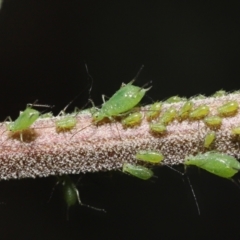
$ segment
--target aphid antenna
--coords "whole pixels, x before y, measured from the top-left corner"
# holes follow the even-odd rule
[[[89,71],[86,61],[85,63],[85,67],[88,77],[88,79],[91,79],[90,87],[88,91],[89,95],[89,99],[91,97],[91,93],[93,86],[93,78],[89,72]]]
[[[144,67],[144,65],[142,65],[136,75],[128,84],[131,84],[135,82],[139,76],[142,71]]]
[[[183,173],[174,168],[167,164],[164,164],[164,166],[166,166],[176,172],[182,176],[182,179],[184,176],[187,180],[191,190],[197,209],[199,217],[201,214],[200,208],[198,203],[197,198],[195,193],[191,182],[189,177],[188,177],[186,173]]]

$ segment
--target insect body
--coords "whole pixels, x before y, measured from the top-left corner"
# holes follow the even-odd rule
[[[160,123],[153,123],[149,125],[150,129],[150,131],[154,132],[152,133],[162,134],[166,132],[167,130],[166,126],[164,124]]]
[[[169,103],[176,103],[181,101],[185,101],[186,99],[187,98],[182,98],[178,96],[173,96],[169,98],[164,102]]]
[[[149,169],[145,167],[138,165],[133,165],[129,163],[124,163],[123,165],[123,169],[121,170],[125,173],[128,173],[138,178],[145,180],[147,180],[153,176],[153,172]]]
[[[206,125],[213,128],[217,128],[221,126],[222,122],[222,118],[218,116],[208,116],[204,118],[204,121]]]
[[[152,104],[149,109],[146,116],[148,121],[150,121],[158,117],[160,113],[162,107],[162,103],[161,102],[157,102],[153,104]]]
[[[210,151],[202,154],[198,154],[195,156],[189,156],[185,158],[185,160],[184,164],[187,165],[194,165],[207,171],[218,176],[225,178],[230,178],[234,176],[240,169],[240,163],[233,157],[229,155],[222,153],[214,151]]]
[[[125,127],[132,127],[136,125],[139,125],[141,123],[142,119],[142,114],[139,112],[134,112],[136,113],[132,113],[128,116],[122,120],[122,125]]]
[[[38,111],[29,107],[28,107],[22,112],[20,112],[20,114],[18,118],[13,122],[11,122],[7,125],[7,129],[10,131],[14,132],[21,131],[28,129],[38,118],[40,114]]]
[[[193,120],[197,120],[201,119],[205,117],[209,114],[209,107],[205,105],[201,105],[203,106],[200,106],[190,112],[189,117],[189,118]]]
[[[57,132],[66,131],[68,131],[75,127],[77,122],[76,118],[74,116],[68,115],[69,116],[64,116],[64,117],[56,121],[56,128]]]
[[[236,136],[240,136],[240,127],[238,126],[239,127],[235,127],[231,129],[232,135]]]
[[[131,82],[127,84],[122,87],[107,101],[103,104],[101,109],[95,114],[93,116],[93,123],[97,123],[101,121],[105,118],[109,118],[116,117],[131,110],[133,108],[139,103],[144,96],[145,94],[151,87],[146,89],[136,86],[132,85],[132,80]]]
[[[206,148],[210,148],[210,147],[214,141],[216,137],[216,133],[215,132],[211,132],[207,134],[204,139],[204,147]]]
[[[161,123],[165,125],[169,124],[171,122],[176,118],[177,114],[177,112],[175,108],[174,107],[170,107],[170,108],[166,110],[160,118],[159,121],[159,123]]]
[[[159,163],[164,159],[164,155],[163,157],[162,153],[155,151],[148,151],[142,150],[138,152],[137,152],[136,156],[135,156],[137,160],[139,160],[151,163]]]
[[[181,121],[187,119],[191,110],[192,110],[193,104],[191,101],[187,101],[181,108],[179,112],[179,118]]]
[[[238,110],[239,107],[237,102],[235,101],[232,101],[228,102],[225,104],[221,106],[217,109],[219,114],[219,115],[224,116],[231,116],[236,114]]]

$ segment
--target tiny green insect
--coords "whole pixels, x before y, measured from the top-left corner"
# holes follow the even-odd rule
[[[216,91],[212,96],[213,97],[221,97],[226,95],[226,91],[224,90],[218,90],[220,91]]]
[[[139,112],[135,112],[130,114],[125,118],[121,121],[121,122],[124,127],[133,127],[140,124],[142,120],[142,114]]]
[[[108,101],[104,102],[101,108],[97,113],[93,114],[93,123],[97,123],[105,119],[105,118],[112,119],[112,117],[116,117],[131,110],[139,103],[146,93],[151,87],[150,87],[146,89],[136,86],[132,85],[132,84],[136,78],[132,80],[132,81],[125,85],[120,88]],[[139,72],[140,72],[142,68],[141,68]]]
[[[208,116],[206,117],[205,117],[203,121],[204,121],[204,122],[207,126],[217,128],[221,126],[222,122],[222,118],[218,116]]]
[[[162,107],[162,103],[160,102],[155,102],[155,103],[151,105],[146,115],[147,120],[150,121],[157,118],[160,114],[160,112]]]
[[[166,132],[167,130],[166,126],[164,124],[160,123],[152,123],[148,126],[150,127],[150,131],[152,131],[154,133],[162,134]]]
[[[229,155],[222,153],[214,151],[209,151],[209,152],[197,154],[196,156],[189,156],[185,158],[184,164],[187,165],[193,165],[203,169],[211,173],[224,178],[230,178],[234,176],[240,169],[240,163],[233,157]]]
[[[213,130],[212,132],[207,133],[204,139],[204,147],[206,148],[210,148],[210,147],[213,143],[216,138],[216,134]]]
[[[135,156],[137,160],[139,160],[151,163],[160,163],[164,158],[163,154],[159,152],[156,151],[142,150],[138,152],[137,152],[136,156]]]
[[[219,109],[217,109],[220,116],[222,116],[226,117],[235,115],[237,113],[239,106],[237,102],[235,101],[232,101],[228,102],[219,107],[217,108]]]
[[[173,107],[171,107],[167,109],[160,118],[159,121],[159,123],[161,123],[165,125],[166,125],[173,121],[177,116],[177,110]]]
[[[164,102],[167,103],[176,103],[182,101],[186,101],[186,98],[184,98],[177,96],[173,96],[169,98]]]
[[[43,119],[44,118],[49,118],[53,117],[53,113],[51,112],[46,112],[48,113],[41,114],[39,118]]]
[[[239,127],[235,127],[231,129],[231,131],[232,135],[236,136],[240,136],[240,127],[238,126]]]
[[[69,131],[75,127],[77,122],[76,117],[72,115],[67,115],[69,116],[64,116],[58,120],[57,119],[55,123],[56,125],[56,131],[59,132]]]
[[[179,111],[179,112],[178,116],[181,121],[187,119],[189,116],[190,111],[192,110],[193,104],[191,101],[187,101],[181,108]]]
[[[149,169],[143,166],[130,164],[131,163],[124,163],[123,165],[123,169],[121,170],[125,173],[128,173],[134,176],[143,180],[147,180],[153,176],[153,172]]]
[[[205,105],[200,105],[202,106],[199,106],[191,111],[189,115],[189,118],[192,120],[197,120],[201,119],[205,117],[209,114],[209,107]]]
[[[7,129],[12,132],[16,132],[25,130],[29,128],[39,117],[40,113],[36,110],[29,107],[28,107],[22,112],[20,112],[20,114],[18,118],[13,122],[11,122],[8,124],[7,125]]]
[[[59,181],[57,182],[62,184],[63,196],[66,203],[68,209],[78,203],[79,204],[82,206],[83,206],[99,211],[107,212],[103,209],[98,208],[85,204],[83,204],[80,199],[79,192],[76,186],[68,175],[57,176],[58,180]]]

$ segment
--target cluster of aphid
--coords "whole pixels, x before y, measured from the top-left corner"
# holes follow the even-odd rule
[[[230,101],[217,108],[217,114],[211,116],[209,106],[205,105],[194,107],[194,103],[189,100],[175,96],[166,100],[163,104],[170,104],[180,102],[184,102],[179,110],[172,105],[162,112],[163,102],[158,102],[146,107],[146,119],[149,123],[149,130],[154,134],[160,136],[167,133],[167,126],[175,120],[182,121],[186,120],[191,121],[202,120],[212,130],[205,136],[204,143],[204,149],[210,149],[216,137],[215,130],[221,127],[223,117],[230,117],[236,115],[240,105],[235,101]],[[103,103],[100,109],[92,108],[96,110],[92,115],[93,124],[105,123],[111,121],[121,121],[123,127],[134,127],[141,124],[144,117],[143,113],[136,107],[150,88],[146,89],[132,85],[133,81],[123,86],[107,101]],[[200,153],[194,156],[187,156],[184,162],[185,166],[194,165],[207,171],[224,178],[232,178],[240,169],[240,163],[233,157],[220,152],[207,150],[205,153]],[[7,130],[14,134],[18,134],[21,141],[24,141],[24,132],[29,130],[32,124],[39,118],[52,117],[51,113],[41,115],[38,111],[28,106],[15,121],[7,124]],[[62,183],[66,202],[70,206],[78,202],[80,203],[78,190],[68,176],[63,177],[59,177],[59,181]],[[130,174],[134,176],[145,180],[151,178],[153,174],[152,170],[140,164],[123,163],[122,171]],[[153,165],[161,163],[164,159],[163,154],[155,150],[147,149],[143,149],[136,153],[136,161],[143,161]],[[55,121],[57,132],[71,131],[76,126],[77,122],[76,118],[77,114],[67,114],[63,111],[59,119]],[[232,129],[232,133],[235,137],[240,135],[240,127],[236,127]],[[225,95],[224,91],[219,91],[213,97],[219,97]]]

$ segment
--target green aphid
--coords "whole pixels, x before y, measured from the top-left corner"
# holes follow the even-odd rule
[[[226,95],[227,94],[225,90],[218,90],[220,91],[216,91],[212,96],[213,97],[221,97]]]
[[[209,151],[209,152],[197,154],[196,156],[189,156],[185,158],[185,160],[184,164],[187,165],[194,165],[207,171],[218,176],[225,178],[230,178],[234,176],[240,169],[240,163],[233,157],[229,155],[222,153],[214,151]]]
[[[149,123],[150,131],[151,131],[155,133],[162,134],[166,132],[167,130],[166,126],[164,124],[160,123],[151,123],[150,125]]]
[[[178,116],[181,121],[187,119],[189,116],[189,114],[193,107],[193,103],[190,101],[188,101],[180,108]]]
[[[130,114],[125,118],[121,121],[121,122],[124,127],[133,127],[140,124],[142,120],[142,114],[139,112],[135,112]]]
[[[164,158],[163,154],[159,152],[156,151],[142,150],[138,152],[137,152],[136,156],[135,156],[137,160],[139,160],[155,164],[155,163],[157,164],[161,162]]]
[[[209,111],[209,107],[205,105],[200,105],[202,106],[199,106],[191,111],[189,115],[189,118],[192,120],[197,120],[202,119],[208,115],[210,110]]]
[[[216,128],[220,127],[222,123],[222,118],[218,116],[208,116],[204,118],[204,122],[207,126],[211,127]]]
[[[53,113],[51,112],[46,112],[48,113],[41,114],[39,118],[43,119],[44,118],[49,118],[53,117]]]
[[[28,107],[22,112],[20,112],[20,114],[18,118],[13,122],[8,123],[7,125],[7,129],[13,133],[23,131],[29,129],[32,124],[39,118],[40,113],[36,110],[29,107]]]
[[[64,175],[62,176],[58,176],[58,179],[60,183],[62,183],[63,196],[68,208],[76,204],[77,203],[82,204],[80,200],[79,193],[79,192],[75,185],[71,179],[68,175]]]
[[[63,197],[67,205],[67,207],[68,209],[76,204],[81,204],[79,205],[83,206],[99,211],[107,212],[103,209],[98,208],[82,203],[80,199],[79,192],[76,186],[68,175],[57,176],[58,180],[58,183],[62,183]]]
[[[122,114],[128,112],[134,108],[141,100],[144,97],[145,93],[152,87],[150,87],[146,89],[136,86],[132,85],[132,84],[135,79],[130,82],[122,87],[107,101],[103,103],[102,107],[98,112],[93,115],[93,123],[97,123],[101,121],[105,118],[111,119],[114,117],[120,116]]]
[[[138,178],[145,180],[147,180],[153,176],[153,172],[149,169],[143,166],[130,164],[131,163],[124,163],[123,165],[123,169],[121,170],[125,173],[128,173]]]
[[[160,102],[155,102],[155,103],[151,105],[146,115],[147,120],[150,121],[157,118],[160,114],[160,112],[162,107],[162,103]]]
[[[239,106],[239,105],[237,101],[231,101],[224,104],[217,109],[220,116],[222,116],[226,117],[235,115],[237,113]]]
[[[210,148],[214,141],[215,141],[216,137],[216,133],[214,131],[207,133],[207,134],[204,139],[204,147],[206,148]]]
[[[159,121],[159,123],[166,125],[170,123],[175,119],[176,119],[177,115],[177,110],[173,107],[171,107],[167,109],[160,118]]]
[[[236,127],[235,127],[231,129],[231,132],[233,136],[240,136],[240,126]]]
[[[206,96],[201,94],[197,95],[191,98],[191,99],[198,100],[206,99]]]
[[[167,103],[176,103],[182,101],[186,101],[186,98],[184,98],[177,96],[173,96],[169,98],[164,102]]]
[[[69,116],[65,116],[61,117],[58,121],[57,119],[55,123],[56,125],[56,131],[59,132],[69,131],[75,127],[77,123],[76,117],[75,117],[71,115],[67,115]]]

